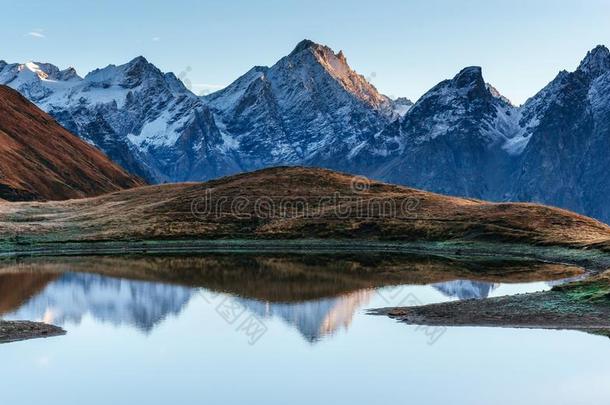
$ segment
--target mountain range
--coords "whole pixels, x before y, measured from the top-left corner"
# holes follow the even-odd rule
[[[316,166],[360,174],[376,179],[446,194],[491,200],[539,202],[565,208],[610,222],[610,179],[605,175],[610,167],[610,51],[602,45],[590,51],[574,72],[561,71],[547,86],[520,106],[515,106],[484,80],[481,67],[468,67],[434,87],[413,104],[407,99],[392,100],[378,92],[365,78],[351,69],[344,54],[305,39],[271,67],[256,66],[221,91],[202,97],[195,96],[173,73],[164,73],[141,56],[124,65],[98,69],[81,78],[73,69],[62,70],[48,63],[9,64],[0,60],[0,82],[16,89],[54,117],[60,124],[100,149],[127,170],[154,183],[205,180],[271,166],[286,165]]]

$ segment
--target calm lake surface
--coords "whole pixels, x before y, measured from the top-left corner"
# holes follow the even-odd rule
[[[471,263],[430,258],[246,256],[219,255],[191,257],[141,257],[127,258],[95,257],[25,260],[0,264],[0,314],[3,319],[39,320],[62,326],[68,332],[65,336],[0,345],[1,404],[191,404],[196,403],[229,404],[400,403],[431,404],[605,404],[610,400],[610,339],[578,332],[479,328],[425,328],[400,324],[390,319],[366,314],[368,308],[488,297],[545,290],[566,276],[556,269],[554,277],[541,277],[539,272],[530,276],[524,269],[536,268],[529,263]]]

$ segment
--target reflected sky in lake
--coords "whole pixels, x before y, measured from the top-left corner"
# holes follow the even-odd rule
[[[610,373],[610,340],[578,332],[475,328],[449,328],[433,343],[425,330],[381,317],[366,315],[366,309],[414,302],[427,303],[538,291],[550,288],[550,280],[526,280],[518,270],[509,280],[464,279],[464,268],[448,278],[444,267],[434,260],[415,261],[408,275],[391,273],[396,280],[389,285],[370,275],[372,263],[318,259],[266,258],[145,259],[121,260],[111,258],[11,264],[0,268],[0,309],[3,318],[53,321],[68,330],[67,336],[0,345],[0,380],[8,383],[1,403],[93,404],[240,403],[297,404],[326,403],[370,404],[388,400],[412,403],[451,404],[574,403],[604,403],[610,396],[603,388]],[[428,280],[420,279],[421,271],[436,273]],[[273,281],[264,282],[271,271]]]

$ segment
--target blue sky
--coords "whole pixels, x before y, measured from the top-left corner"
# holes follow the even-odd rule
[[[226,85],[255,65],[269,65],[292,50],[298,41],[307,38],[345,52],[350,65],[373,82],[385,94],[416,99],[440,80],[454,76],[464,66],[481,65],[486,79],[518,105],[545,85],[562,69],[573,70],[589,49],[598,44],[610,45],[610,1],[604,0],[573,1],[564,0],[496,1],[468,0],[302,1],[206,1],[184,0],[147,1],[109,0],[102,2],[56,0],[52,1],[27,0],[2,5],[3,20],[0,30],[4,45],[0,58],[9,62],[46,61],[65,67],[74,66],[81,75],[97,67],[123,63],[138,55],[143,55],[163,70],[180,74],[198,88],[214,88]]]

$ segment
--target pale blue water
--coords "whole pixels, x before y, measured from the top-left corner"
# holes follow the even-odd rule
[[[479,328],[424,329],[397,323],[389,318],[366,315],[365,309],[416,301],[429,303],[474,296],[496,296],[549,289],[549,283],[493,284],[463,281],[424,286],[410,286],[364,289],[334,297],[291,303],[269,303],[210,291],[149,282],[116,279],[88,274],[65,273],[46,284],[42,289],[2,317],[9,319],[46,320],[63,326],[69,333],[61,337],[0,345],[1,404],[263,404],[380,404],[384,403],[443,404],[606,404],[610,399],[610,339],[578,332]],[[247,334],[243,322],[259,322],[256,334]],[[229,305],[236,311],[227,317]]]

